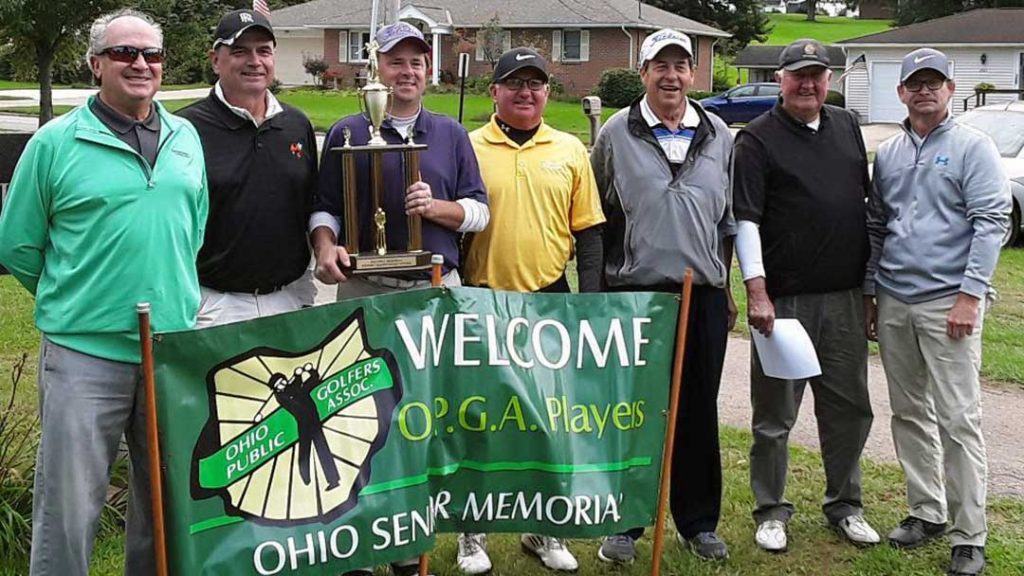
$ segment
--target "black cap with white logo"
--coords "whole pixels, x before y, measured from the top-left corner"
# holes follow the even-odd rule
[[[268,32],[276,45],[276,38],[272,27],[268,19],[261,13],[246,9],[241,9],[230,12],[223,17],[218,24],[214,34],[213,48],[223,45],[231,46],[238,37],[251,28],[255,27],[262,28]]]
[[[546,62],[540,54],[531,48],[519,47],[521,48],[514,48],[502,54],[495,67],[493,73],[492,82],[497,83],[506,78],[516,71],[526,68],[534,68],[540,72],[545,82],[549,79]]]

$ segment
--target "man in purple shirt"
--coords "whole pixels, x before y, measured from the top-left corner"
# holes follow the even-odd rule
[[[487,201],[477,161],[464,128],[448,117],[433,113],[421,107],[429,65],[428,55],[430,48],[419,31],[404,21],[381,28],[374,38],[379,45],[378,62],[381,82],[392,88],[392,103],[381,129],[382,137],[390,144],[404,143],[411,132],[415,143],[428,145],[428,149],[420,153],[421,180],[405,188],[403,177],[405,172],[401,153],[383,154],[383,207],[387,222],[404,222],[406,214],[419,214],[422,218],[423,249],[444,256],[443,283],[447,286],[459,286],[459,237],[461,233],[483,231],[489,220]],[[338,244],[344,237],[341,160],[339,154],[330,152],[330,148],[344,145],[346,127],[350,130],[352,146],[368,144],[370,123],[367,116],[360,114],[341,119],[331,128],[325,141],[318,193],[310,222],[311,238],[316,256],[316,278],[328,284],[339,283],[338,300],[429,286],[429,273],[423,271],[351,277],[344,273],[350,262],[346,249]],[[369,159],[364,153],[356,156],[360,251],[373,250],[375,224],[372,216]],[[388,250],[402,250],[407,245],[407,231],[404,225],[388,225],[385,230]]]

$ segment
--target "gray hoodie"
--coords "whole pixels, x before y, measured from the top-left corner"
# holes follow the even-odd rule
[[[982,299],[989,292],[1004,233],[1008,225],[1011,206],[1010,187],[994,143],[984,134],[949,118],[922,139],[904,125],[903,131],[882,143],[875,158],[872,189],[869,199],[867,222],[871,246],[864,287],[864,294],[874,295],[876,286],[901,301],[911,303],[928,301],[962,292]]]

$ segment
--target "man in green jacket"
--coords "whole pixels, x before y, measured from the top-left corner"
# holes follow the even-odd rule
[[[131,469],[125,573],[155,574],[139,341],[135,307],[140,301],[152,304],[152,328],[159,332],[193,327],[200,299],[195,260],[202,242],[208,203],[203,153],[196,130],[152,100],[161,83],[163,57],[161,28],[147,15],[128,9],[98,18],[90,31],[88,61],[101,90],[89,102],[40,129],[29,142],[14,173],[0,219],[0,261],[35,298],[35,323],[43,334],[38,381],[41,436],[35,474],[30,575],[85,576],[121,434],[127,437]]]

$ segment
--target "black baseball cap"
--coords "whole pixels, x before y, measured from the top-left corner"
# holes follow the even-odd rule
[[[262,28],[268,32],[276,45],[276,38],[272,27],[269,21],[263,14],[247,9],[241,9],[227,13],[219,22],[215,30],[213,48],[216,49],[220,44],[231,46],[238,37],[251,28],[255,27]]]
[[[533,68],[539,71],[542,75],[545,82],[549,80],[546,61],[538,52],[530,48],[522,47],[509,50],[502,54],[497,62],[493,72],[492,82],[497,83],[519,70],[526,68]]]
[[[791,43],[784,48],[779,57],[779,67],[784,70],[792,71],[812,66],[818,66],[828,68],[830,63],[827,48],[815,39],[800,39]]]

